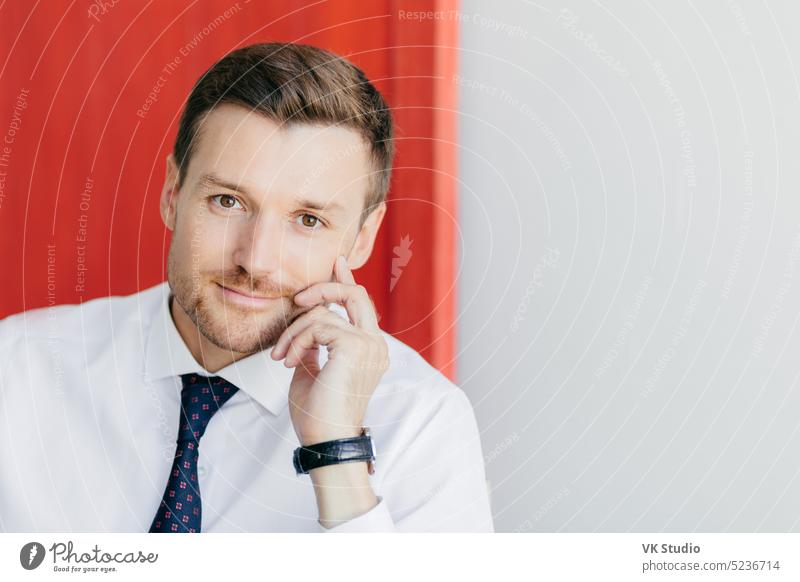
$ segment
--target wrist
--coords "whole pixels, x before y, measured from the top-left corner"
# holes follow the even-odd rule
[[[378,504],[378,499],[371,487],[368,476],[366,462],[350,462],[315,468],[309,472],[314,488],[319,515],[319,521],[322,526],[329,529],[366,513]]]
[[[370,483],[368,477],[369,474],[366,461],[352,461],[313,468],[308,473],[314,486],[359,488],[366,486]]]
[[[357,426],[355,427],[349,427],[338,430],[333,430],[322,433],[317,433],[308,435],[304,435],[299,439],[301,446],[305,447],[318,444],[325,442],[346,438],[352,438],[360,436],[362,433],[362,426]]]

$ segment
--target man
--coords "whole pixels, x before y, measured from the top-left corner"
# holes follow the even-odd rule
[[[367,262],[384,215],[394,147],[391,116],[382,97],[356,66],[328,52],[309,46],[276,43],[249,46],[227,55],[196,82],[183,113],[174,150],[168,157],[160,210],[171,235],[167,282],[135,294],[18,314],[0,322],[0,472],[0,527],[4,531],[233,532],[250,531],[493,531],[477,425],[467,396],[409,347],[380,330],[372,301],[351,273]]]

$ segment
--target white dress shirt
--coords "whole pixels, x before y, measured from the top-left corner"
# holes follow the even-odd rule
[[[211,374],[198,365],[177,331],[169,310],[170,290],[166,281],[134,295],[96,299],[80,305],[61,305],[28,311],[0,320],[0,532],[147,532],[162,498],[175,451],[180,410],[181,374],[192,373],[221,376],[241,389],[215,414],[200,441],[198,470],[203,532],[252,532],[493,531],[478,428],[468,397],[410,347],[383,331],[389,347],[390,364],[371,399],[363,424],[370,426],[377,453],[376,472],[368,478],[379,502],[372,510],[330,529],[321,527],[310,475],[295,475],[291,453],[299,444],[288,413],[288,388],[294,371],[271,359],[268,350],[247,357]],[[333,303],[330,308],[346,318],[345,308]],[[321,366],[327,359],[327,350],[320,349]]]

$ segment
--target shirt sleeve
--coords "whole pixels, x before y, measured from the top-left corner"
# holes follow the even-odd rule
[[[475,532],[488,533],[494,531],[479,430],[472,406],[466,394],[454,384],[446,383],[442,396],[427,412],[420,412],[415,420],[417,428],[412,438],[398,448],[395,459],[382,482],[382,493],[389,502],[397,532]]]
[[[494,532],[478,425],[470,402],[464,391],[450,383],[445,390],[439,392],[440,398],[432,404],[413,410],[407,424],[407,433],[382,457],[378,448],[378,463],[384,462],[388,468],[379,486],[379,503],[366,513],[329,529],[317,524],[321,531],[332,533],[347,532]]]

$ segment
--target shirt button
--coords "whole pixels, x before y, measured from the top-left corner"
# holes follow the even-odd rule
[[[203,477],[205,476],[207,472],[205,468],[205,467],[200,466],[199,468],[198,466],[198,476],[202,478]]]

